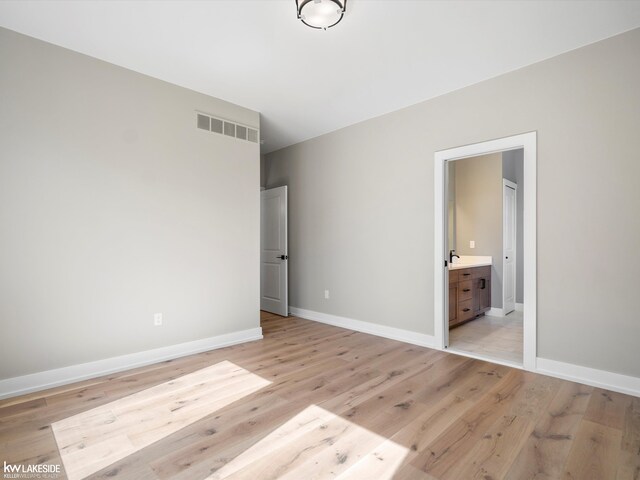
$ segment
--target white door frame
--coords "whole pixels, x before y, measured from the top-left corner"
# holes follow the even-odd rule
[[[516,239],[512,255],[512,261],[516,269],[517,270],[517,223],[518,219],[517,212],[518,205],[517,198],[518,184],[509,180],[504,178],[502,179],[503,190],[503,213],[502,217],[503,245],[502,251],[503,271],[502,276],[503,282],[502,295],[503,315],[512,311],[507,312],[506,306],[506,274],[507,262],[505,262],[506,257],[505,240],[505,234],[504,236],[506,222],[505,213],[505,187],[513,189],[515,193],[514,202],[515,202],[514,215],[514,226]],[[514,311],[517,300],[517,271],[516,272],[513,277]]]
[[[524,333],[523,356],[523,368],[530,371],[536,371],[537,320],[536,277],[537,256],[536,243],[536,208],[537,136],[536,131],[435,152],[434,189],[434,334],[436,348],[445,349],[445,328],[448,322],[448,271],[444,261],[448,261],[445,242],[447,233],[447,216],[445,211],[447,204],[445,197],[446,162],[472,157],[524,148],[524,183],[523,225],[524,255],[523,261],[524,292],[523,329]]]

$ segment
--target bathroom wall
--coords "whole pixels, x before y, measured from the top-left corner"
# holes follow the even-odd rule
[[[491,307],[502,308],[502,265],[502,153],[497,153],[450,162],[455,167],[456,209],[456,237],[457,251],[459,255],[492,256],[492,270]],[[470,248],[470,241],[475,241],[475,248]]]
[[[447,164],[448,172],[448,201],[447,205],[448,223],[448,251],[457,250],[456,231],[456,209],[455,205],[456,197],[455,162],[450,162]]]

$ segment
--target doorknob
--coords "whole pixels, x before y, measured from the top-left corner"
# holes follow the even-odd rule
[[[276,258],[278,258],[282,260],[284,260],[288,259],[288,256],[286,255],[281,255]]]

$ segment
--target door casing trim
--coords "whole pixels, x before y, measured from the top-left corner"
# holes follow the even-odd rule
[[[523,283],[524,293],[523,324],[523,366],[525,370],[536,371],[537,337],[537,259],[536,236],[537,224],[536,220],[537,176],[537,132],[530,132],[435,152],[434,157],[434,336],[437,349],[445,349],[445,328],[448,318],[448,304],[446,295],[448,282],[448,270],[445,266],[446,252],[447,216],[445,210],[447,203],[445,198],[446,162],[477,156],[523,148],[524,152],[524,177],[523,186],[524,190],[523,219]]]

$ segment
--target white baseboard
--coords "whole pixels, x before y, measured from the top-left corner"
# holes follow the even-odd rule
[[[596,387],[640,397],[640,378],[577,365],[538,357],[536,360],[536,371],[539,373]]]
[[[542,374],[580,383],[640,397],[640,378],[604,371],[567,363],[537,357],[536,362],[536,372]],[[433,336],[348,318],[298,308],[290,306],[289,311],[291,315],[339,327],[383,337],[429,348],[438,348]],[[496,315],[490,310],[487,315]],[[503,309],[495,309],[501,314]],[[491,361],[495,360],[483,359]]]
[[[407,330],[377,324],[369,322],[302,309],[295,307],[289,306],[289,314],[302,318],[356,331],[382,337],[400,341],[407,343],[430,348],[437,348],[434,336],[419,333]]]
[[[176,358],[246,342],[262,339],[262,328],[250,329],[145,351],[95,361],[11,378],[0,380],[0,399],[21,395],[101,376]]]
[[[524,304],[522,303],[515,303],[515,311],[522,312],[524,311]]]

